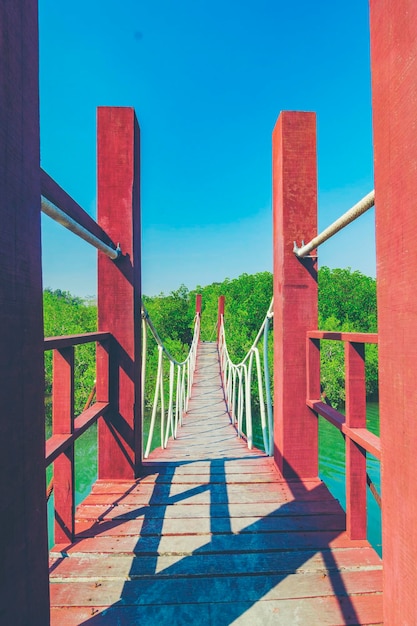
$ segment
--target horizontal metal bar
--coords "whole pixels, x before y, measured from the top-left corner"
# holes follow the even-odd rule
[[[79,224],[106,244],[115,249],[116,245],[99,224],[46,172],[41,167],[40,171],[41,181],[41,195]]]
[[[378,344],[378,333],[365,333],[345,332],[323,331],[318,331],[308,331],[306,336],[310,339],[330,340],[339,341],[343,341],[348,342],[355,343]]]
[[[361,200],[307,244],[303,244],[299,249],[295,241],[293,250],[297,257],[301,258],[306,256],[316,248],[368,210],[374,206],[375,202],[375,196],[374,189]]]
[[[121,252],[119,246],[115,249],[106,244],[52,203],[44,197],[41,198],[41,211],[50,217],[87,242],[105,254],[114,261],[119,257]]]
[[[102,331],[98,332],[95,332],[71,335],[44,338],[44,351],[55,349],[59,349],[93,342],[104,342],[112,337],[111,333]]]

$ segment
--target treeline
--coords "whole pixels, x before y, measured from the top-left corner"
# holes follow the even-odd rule
[[[170,353],[179,361],[185,358],[192,340],[196,294],[202,294],[201,338],[205,341],[215,341],[219,295],[225,295],[225,320],[229,350],[233,359],[239,362],[251,346],[266,313],[272,297],[272,276],[269,271],[252,275],[244,274],[235,279],[226,279],[220,283],[215,283],[190,291],[183,285],[168,295],[162,294],[152,297],[143,296],[144,304],[160,336]],[[356,271],[323,267],[319,271],[319,328],[323,330],[366,332],[377,332],[376,281]],[[95,331],[97,310],[95,305],[84,301],[65,292],[46,290],[44,296],[45,336]],[[322,345],[322,368],[321,377],[325,393],[333,404],[339,406],[344,403],[344,356],[343,345],[339,342],[324,341]],[[94,382],[95,374],[94,345],[87,345],[76,348],[77,411],[81,409]],[[376,399],[378,386],[377,347],[369,344],[366,348],[367,388],[368,398]],[[151,403],[157,363],[157,346],[150,337],[148,344],[148,354],[147,363],[149,379],[146,389],[146,405]],[[46,392],[51,393],[51,356],[48,354],[46,364]],[[272,360],[272,348],[273,342],[271,337],[269,352]]]

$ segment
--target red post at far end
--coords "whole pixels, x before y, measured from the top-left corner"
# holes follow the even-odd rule
[[[221,326],[221,319],[223,315],[224,317],[225,305],[225,295],[224,297],[223,295],[219,297],[218,304],[218,310],[217,331],[217,341],[219,341],[220,330]]]
[[[196,314],[200,314],[201,316],[202,304],[202,296],[201,294],[197,294],[196,297],[196,301],[195,308]]]

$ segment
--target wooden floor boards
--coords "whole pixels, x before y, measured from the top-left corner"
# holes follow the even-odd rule
[[[365,541],[350,541],[345,532],[345,516],[339,504],[319,480],[285,482],[277,473],[270,460],[257,451],[248,451],[230,424],[223,398],[215,344],[201,344],[192,400],[178,439],[165,451],[156,451],[145,465],[143,477],[132,483],[124,481],[98,481],[77,512],[77,540],[73,545],[55,545],[50,557],[51,621],[54,626],[87,625],[93,626],[138,624],[142,626],[209,625],[305,625],[382,624],[382,575],[380,559]]]

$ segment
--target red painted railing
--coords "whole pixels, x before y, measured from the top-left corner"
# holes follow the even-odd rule
[[[307,389],[306,403],[309,408],[335,426],[344,435],[346,443],[346,526],[347,532],[352,539],[365,539],[367,532],[367,518],[366,495],[367,482],[366,454],[370,453],[380,460],[381,456],[380,438],[366,428],[366,389],[365,366],[365,344],[378,343],[378,334],[347,333],[320,331],[309,331],[307,335],[306,355]],[[320,369],[320,340],[344,341],[345,347],[345,381],[346,411],[344,415],[321,400]]]
[[[55,521],[54,530],[54,543],[70,543],[74,540],[75,528],[75,481],[74,444],[76,440],[102,416],[108,412],[110,407],[108,395],[106,400],[97,401],[85,410],[78,416],[74,418],[74,355],[76,346],[87,343],[95,342],[102,347],[102,353],[109,355],[110,333],[98,332],[70,336],[46,338],[44,342],[44,351],[53,350],[52,409],[52,435],[46,440],[45,463],[46,468],[53,462],[54,514]],[[108,371],[107,367],[107,381],[103,381],[108,390],[109,386]]]

